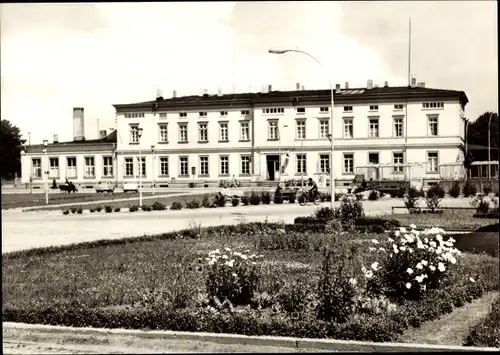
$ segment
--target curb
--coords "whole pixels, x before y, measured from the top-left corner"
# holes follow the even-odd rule
[[[59,337],[65,335],[79,335],[79,343],[86,335],[89,339],[93,336],[129,336],[147,339],[158,339],[193,340],[211,342],[223,344],[268,346],[307,349],[320,349],[333,351],[406,352],[458,351],[463,352],[491,351],[498,352],[497,348],[468,347],[402,343],[382,343],[355,341],[327,339],[306,339],[287,337],[263,336],[249,336],[233,334],[226,334],[170,331],[151,331],[116,329],[88,328],[80,328],[72,327],[8,322],[3,322],[3,334],[10,329],[44,333]]]

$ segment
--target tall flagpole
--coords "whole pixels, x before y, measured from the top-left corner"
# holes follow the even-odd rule
[[[406,98],[405,111],[405,120],[404,129],[405,133],[404,156],[403,162],[407,164],[408,160],[407,159],[407,138],[408,128],[407,130],[408,124],[408,101]],[[411,16],[409,19],[409,36],[408,57],[408,87],[411,87]],[[403,167],[404,173],[404,179],[407,180],[407,169],[411,169],[407,166]]]

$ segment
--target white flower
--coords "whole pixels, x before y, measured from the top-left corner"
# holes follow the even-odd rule
[[[349,281],[353,286],[357,284],[357,280],[354,278],[350,278]]]
[[[405,271],[407,271],[407,273],[411,275],[411,273],[412,275],[414,271],[410,268],[409,268]]]
[[[412,224],[411,223],[410,228],[415,229],[417,228],[416,225]]]
[[[258,263],[254,262],[251,262],[252,265],[256,265]]]
[[[443,263],[441,262],[439,262],[438,265],[438,270],[442,272],[444,272],[446,269]]]
[[[415,239],[412,235],[406,234],[405,237],[408,242],[413,243]]]
[[[372,239],[372,243],[374,244],[378,244],[379,243],[377,239]]]
[[[375,262],[371,264],[371,268],[375,271],[377,271],[379,267],[379,263],[377,262]]]
[[[228,267],[233,267],[234,265],[234,260],[232,260],[230,261],[225,263],[225,265],[230,266]]]
[[[422,282],[424,278],[421,276],[417,276],[414,278],[418,281],[417,282],[421,283]]]
[[[457,261],[455,257],[451,256],[450,256],[449,260],[452,264],[456,264],[456,260]]]
[[[373,276],[373,272],[371,270],[367,270],[366,274],[365,272],[365,277],[368,278],[374,277]]]
[[[233,277],[237,277],[237,274],[236,273],[232,273],[232,274]]]
[[[395,240],[389,237],[387,238],[389,242],[393,242]]]
[[[221,250],[217,249],[213,252],[216,253],[217,253],[217,254],[221,252],[219,251]]]
[[[418,241],[417,244],[417,248],[420,249],[424,249],[424,244],[420,241]]]
[[[439,233],[438,235],[437,233],[436,238],[439,242],[442,242],[443,240],[441,235]]]
[[[377,248],[371,247],[369,247],[369,251],[375,251],[376,249]]]
[[[456,240],[454,238],[450,237],[448,240],[448,242],[453,243],[451,244],[455,243]]]
[[[257,255],[253,254],[248,258],[252,258],[257,257],[255,256]]]
[[[378,247],[380,248],[377,250],[381,251],[385,251],[386,250],[382,247]]]
[[[406,285],[405,285],[407,289],[410,289],[411,287],[411,283],[406,283]]]
[[[222,255],[223,260],[224,259],[228,259],[228,256],[226,255]]]
[[[400,231],[395,231],[394,234],[397,238],[398,237],[400,236]]]
[[[434,248],[436,248],[437,244],[435,243],[437,242],[431,241],[428,243]]]
[[[247,256],[245,255],[241,255],[241,258],[244,260],[248,259],[247,258]]]
[[[212,258],[208,263],[208,265],[213,265],[215,262],[214,258],[213,260]]]
[[[424,240],[425,243],[428,243],[429,241],[427,237],[425,237]]]
[[[423,265],[421,263],[417,263],[416,268],[419,269],[423,269]]]
[[[469,280],[474,283],[475,282],[474,278],[470,277]]]
[[[435,266],[431,265],[430,264],[429,268],[431,271],[435,271],[436,270]]]
[[[228,252],[232,251],[231,250],[230,248],[226,247],[224,250]]]
[[[427,264],[429,263],[425,260],[421,260],[421,262],[420,263],[425,266],[429,265]]]
[[[404,227],[400,227],[400,231],[404,233],[406,233],[406,228]]]
[[[437,247],[436,252],[437,254],[441,254],[442,252],[442,248],[441,247]]]
[[[367,270],[366,267],[362,266],[361,271],[364,273],[366,273]]]
[[[401,251],[405,251],[406,249],[406,247],[405,246],[402,246],[399,248]]]

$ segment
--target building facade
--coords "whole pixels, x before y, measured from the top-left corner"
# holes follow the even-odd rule
[[[465,109],[468,99],[463,91],[432,89],[414,85],[409,87],[370,87],[354,89],[342,88],[337,85],[334,96],[333,128],[331,120],[330,90],[271,91],[264,93],[252,93],[175,97],[139,103],[114,105],[116,112],[115,146],[79,143],[94,150],[94,174],[91,179],[86,172],[92,161],[89,151],[60,153],[70,167],[70,155],[77,155],[77,180],[94,181],[109,179],[117,182],[136,181],[141,171],[144,185],[186,184],[193,181],[213,184],[222,179],[237,179],[243,182],[258,181],[272,181],[322,176],[328,181],[331,166],[338,186],[346,186],[359,174],[368,179],[417,179],[438,180],[444,178],[440,165],[456,166],[459,172],[463,158],[462,150],[465,134]],[[31,149],[23,158],[23,179],[30,174],[39,176],[38,164],[43,164],[32,155],[36,153]],[[112,163],[113,174],[109,177],[104,169]],[[331,157],[331,133],[334,139],[333,161]],[[75,149],[77,145],[68,144],[67,148]]]

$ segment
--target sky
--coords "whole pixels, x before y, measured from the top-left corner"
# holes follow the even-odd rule
[[[113,105],[154,100],[159,89],[166,99],[176,90],[178,96],[199,94],[205,89],[214,95],[220,87],[223,93],[257,91],[272,84],[274,90],[293,90],[297,81],[309,89],[328,89],[328,73],[333,84],[349,82],[350,87],[365,87],[369,78],[381,86],[387,80],[392,87],[406,85],[408,68],[408,28],[411,15],[412,41],[411,72],[428,87],[466,91],[470,102],[465,111],[472,121],[485,111],[498,111],[497,1],[443,1],[254,2],[95,3],[0,4],[1,116],[19,127],[24,137],[36,145],[58,133],[60,141],[73,140],[72,107],[85,107],[85,136],[89,139],[97,138],[99,128],[108,130],[115,126]],[[323,65],[324,69],[308,57],[294,53],[275,55],[267,53],[270,48],[297,48],[313,54]]]

